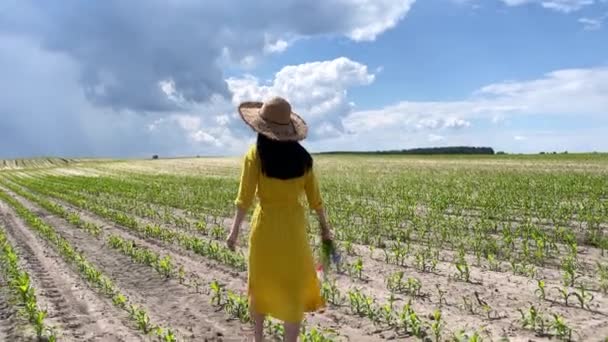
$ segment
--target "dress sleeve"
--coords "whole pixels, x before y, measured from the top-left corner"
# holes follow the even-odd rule
[[[320,193],[319,186],[314,169],[311,169],[306,176],[305,186],[305,190],[309,206],[311,209],[316,210],[322,208],[323,202]]]
[[[238,193],[235,203],[239,208],[247,210],[252,205],[257,188],[260,169],[256,148],[252,146],[244,158]]]

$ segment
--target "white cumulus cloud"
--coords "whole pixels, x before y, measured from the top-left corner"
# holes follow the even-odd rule
[[[587,6],[593,5],[596,1],[592,0],[502,0],[506,5],[511,6],[517,6],[527,4],[539,4],[543,7],[549,9],[561,12],[568,13],[576,11],[581,9]]]
[[[290,101],[294,110],[302,115],[311,126],[312,137],[333,134],[342,130],[341,119],[351,112],[353,106],[348,99],[348,89],[357,86],[370,85],[374,80],[375,75],[369,72],[367,66],[344,57],[328,61],[322,61],[286,66],[276,73],[274,79],[268,84],[261,83],[259,79],[253,76],[247,76],[239,78],[229,78],[227,82],[230,90],[233,94],[233,104],[236,105],[243,101],[262,101],[271,96],[283,96]]]
[[[458,101],[404,101],[378,109],[354,112],[344,118],[343,123],[350,134],[329,141],[312,144],[319,149],[331,149],[331,145],[359,148],[363,143],[374,144],[374,148],[391,148],[414,147],[436,136],[448,138],[451,143],[481,145],[495,142],[520,141],[527,138],[528,134],[512,133],[509,137],[501,128],[504,122],[510,118],[527,116],[532,117],[540,115],[569,120],[605,120],[608,112],[608,67],[603,67],[583,69],[565,69],[548,73],[541,78],[525,81],[513,81],[494,83],[481,88],[473,93],[469,98]],[[601,144],[599,135],[576,137],[577,146],[604,146],[608,147],[606,143]],[[492,128],[485,131],[475,130],[475,122],[493,123]],[[557,133],[553,137],[561,135]]]
[[[583,25],[583,29],[589,31],[595,31],[601,29],[603,25],[605,20],[608,19],[608,13],[607,11],[604,15],[596,17],[590,18],[592,17],[583,17],[578,19],[579,23]]]

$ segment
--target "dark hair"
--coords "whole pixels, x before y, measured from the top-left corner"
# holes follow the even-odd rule
[[[261,172],[268,177],[284,180],[300,177],[312,168],[313,164],[312,157],[305,148],[296,141],[279,141],[273,140],[261,134],[258,134],[257,143],[257,150],[261,163]]]

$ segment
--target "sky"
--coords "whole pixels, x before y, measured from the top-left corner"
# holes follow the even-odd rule
[[[512,153],[608,151],[608,0],[330,0],[238,1],[152,0],[60,1],[3,0],[0,4],[0,158],[47,156],[86,157],[130,157],[213,155],[240,155],[256,136],[240,119],[236,110],[240,101],[262,101],[272,96],[284,96],[309,125],[309,136],[303,143],[310,151],[399,149],[435,146],[488,146]]]

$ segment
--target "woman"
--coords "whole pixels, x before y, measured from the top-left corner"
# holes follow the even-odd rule
[[[313,166],[313,158],[298,142],[307,136],[307,126],[303,119],[292,111],[289,103],[284,99],[276,97],[266,102],[244,102],[238,108],[242,118],[258,135],[257,144],[251,147],[245,157],[236,204],[237,208],[232,229],[227,240],[228,247],[234,249],[243,219],[257,194],[259,201],[252,216],[249,248],[248,289],[250,307],[255,326],[255,341],[263,341],[264,316],[268,315],[284,321],[285,341],[297,341],[304,313],[318,310],[324,306],[307,236],[307,215],[304,204],[300,200],[305,193],[310,208],[316,211],[321,227],[321,236],[325,241],[331,238]]]

